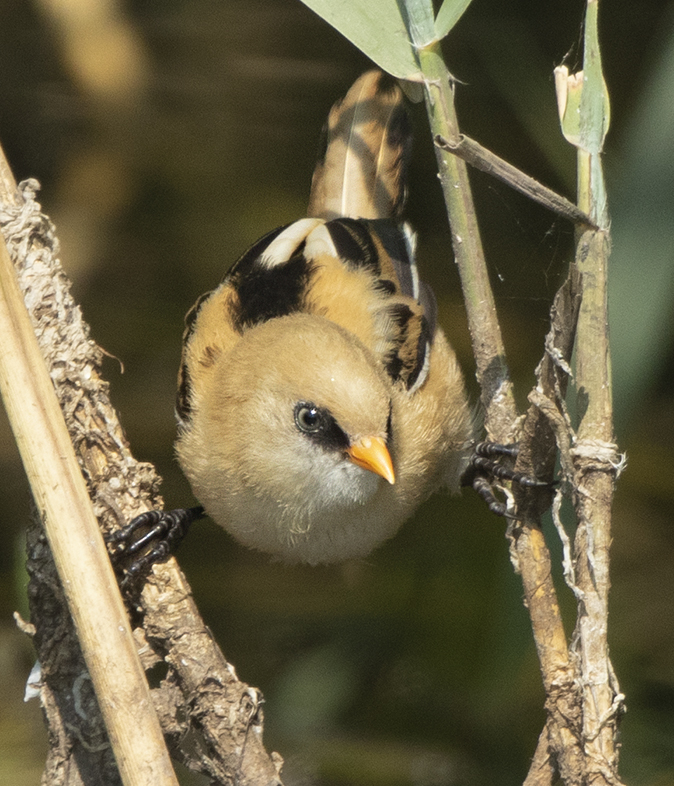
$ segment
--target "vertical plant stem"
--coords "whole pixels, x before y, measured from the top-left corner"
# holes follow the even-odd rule
[[[538,783],[550,772],[540,747],[544,746],[565,786],[582,785],[585,768],[584,753],[580,740],[582,723],[580,692],[576,659],[570,655],[552,576],[552,561],[540,527],[541,514],[548,507],[550,491],[546,494],[539,489],[533,496],[524,490],[515,491],[522,520],[511,524],[509,530],[513,563],[521,575],[545,688],[548,719],[526,783]],[[551,312],[551,327],[545,342],[546,352],[536,371],[537,384],[529,396],[531,405],[524,419],[516,469],[543,479],[553,479],[556,454],[555,433],[560,444],[566,445],[571,439],[564,434],[568,424],[562,413],[561,401],[566,389],[566,369],[571,355],[580,300],[580,277],[573,265],[567,280],[557,293]]]
[[[607,289],[609,246],[607,203],[600,157],[609,120],[609,104],[602,73],[597,27],[598,0],[588,0],[586,12],[584,62],[580,107],[578,149],[579,189],[578,202],[601,229],[583,231],[578,236],[576,261],[583,283],[583,297],[578,322],[576,352],[576,381],[580,421],[573,451],[574,499],[578,524],[574,547],[576,581],[582,597],[577,618],[575,644],[580,663],[583,717],[583,742],[586,756],[588,784],[619,784],[618,772],[617,726],[623,702],[609,657],[608,640],[609,551],[611,539],[611,508],[615,481],[620,460],[614,443]]]
[[[436,145],[435,150],[451,231],[455,258],[461,278],[476,363],[476,375],[481,387],[481,399],[485,415],[485,426],[490,439],[500,442],[509,442],[513,437],[512,431],[516,413],[511,382],[509,376],[504,347],[482,246],[465,162]],[[456,139],[459,133],[454,103],[452,78],[445,65],[437,41],[429,46],[419,49],[418,53],[425,84],[425,97],[433,138],[439,135],[447,139]]]
[[[589,783],[616,783],[618,758],[616,743],[617,727],[622,701],[610,661],[607,641],[609,578],[609,552],[611,540],[611,509],[616,473],[619,461],[613,439],[609,349],[607,323],[606,277],[609,246],[607,232],[590,230],[581,237],[578,246],[578,266],[584,280],[584,296],[579,319],[576,366],[579,406],[584,413],[579,426],[577,440],[573,452],[575,476],[575,502],[578,524],[575,542],[575,568],[577,583],[583,594],[576,627],[583,691],[583,737],[587,758]]]
[[[526,605],[530,615],[547,699],[548,723],[541,737],[536,768],[530,773],[530,782],[549,783],[556,767],[567,785],[581,786],[583,774],[583,751],[578,742],[580,715],[575,667],[571,660],[551,572],[551,560],[540,526],[540,512],[525,505],[523,520],[508,527],[512,562],[522,578]],[[455,257],[461,276],[489,437],[501,442],[512,441],[516,411],[504,348],[479,233],[465,162],[436,144],[436,153],[452,234]],[[419,49],[419,58],[425,81],[425,96],[433,135],[455,142],[459,137],[451,79],[436,43]],[[540,462],[547,464],[543,476],[551,474],[554,461],[554,440],[543,416],[534,409],[528,423],[531,433],[527,435],[527,472],[541,471]],[[564,323],[555,328],[567,334],[564,346],[558,348],[563,356],[570,354],[575,319],[570,304],[558,318]],[[550,370],[539,375],[553,374],[548,357],[541,365]],[[532,449],[541,454],[536,462],[532,461]],[[546,393],[554,384],[545,378]]]

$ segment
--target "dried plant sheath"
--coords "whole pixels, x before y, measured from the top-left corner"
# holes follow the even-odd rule
[[[552,560],[540,527],[542,513],[549,507],[551,491],[533,496],[516,489],[516,496],[522,521],[514,523],[509,529],[512,561],[521,576],[547,697],[546,708],[548,718],[525,786],[552,782],[551,773],[557,770],[565,784],[581,783],[586,768],[580,742],[581,706],[577,666],[570,654],[552,575]],[[530,396],[531,405],[525,416],[521,431],[520,452],[516,466],[517,470],[545,479],[552,479],[557,454],[556,431],[551,424],[564,422],[563,411],[569,366],[581,300],[581,281],[577,269],[571,264],[568,278],[557,293],[551,311],[551,325],[546,340],[546,351],[536,371],[537,384]]]
[[[574,545],[574,578],[581,598],[574,639],[574,652],[579,662],[583,695],[583,739],[591,783],[618,785],[618,725],[624,709],[624,699],[610,660],[608,642],[609,555],[611,540],[611,508],[616,479],[625,458],[619,455],[613,432],[610,354],[607,313],[607,274],[610,243],[607,231],[586,231],[578,240],[577,263],[584,280],[584,296],[578,324],[578,345],[576,351],[576,381],[578,389],[579,409],[585,407],[571,451],[574,503],[578,523]]]

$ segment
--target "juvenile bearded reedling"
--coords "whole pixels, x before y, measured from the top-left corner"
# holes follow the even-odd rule
[[[238,260],[220,287],[200,300],[189,314],[180,376],[178,458],[196,496],[210,517],[245,545],[271,553],[289,562],[326,563],[364,556],[395,533],[417,506],[442,484],[456,492],[472,439],[472,420],[457,359],[436,322],[434,294],[418,279],[412,231],[400,222],[411,136],[401,91],[394,81],[374,70],[363,75],[329,114],[326,150],[313,175],[308,217],[267,234]]]
[[[453,351],[437,324],[433,292],[418,278],[412,231],[401,221],[411,134],[400,87],[379,71],[363,74],[328,116],[325,151],[314,172],[307,217],[261,237],[234,265],[221,285],[198,301],[188,315],[179,381],[177,458],[196,496],[208,515],[243,544],[272,554],[287,562],[328,563],[364,556],[396,532],[418,505],[440,486],[456,492],[473,444],[473,425],[462,376]]]

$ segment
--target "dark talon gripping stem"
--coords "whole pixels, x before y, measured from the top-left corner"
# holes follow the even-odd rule
[[[498,463],[498,459],[503,456],[515,459],[520,451],[517,444],[504,445],[487,441],[483,441],[476,445],[468,467],[461,478],[461,486],[471,486],[486,503],[490,511],[497,515],[511,518],[506,505],[497,499],[494,493],[493,484],[496,480],[506,480],[525,488],[548,487],[550,483],[532,478],[511,468]]]
[[[111,549],[111,560],[117,572],[125,574],[119,586],[124,590],[128,589],[140,575],[145,574],[154,563],[163,561],[174,551],[187,533],[192,522],[206,516],[202,506],[168,511],[154,510],[146,512],[136,517],[126,526],[107,537],[106,542]],[[124,564],[129,557],[133,558],[128,564]],[[151,550],[142,553],[147,547]]]

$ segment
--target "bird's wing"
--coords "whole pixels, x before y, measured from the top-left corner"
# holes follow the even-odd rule
[[[316,228],[306,239],[304,255],[315,265],[308,301],[309,310],[320,313],[354,333],[373,351],[394,383],[400,383],[410,392],[415,391],[425,380],[430,349],[436,330],[436,305],[432,290],[419,280],[414,253],[414,239],[408,228],[384,219],[373,220],[338,218]]]

